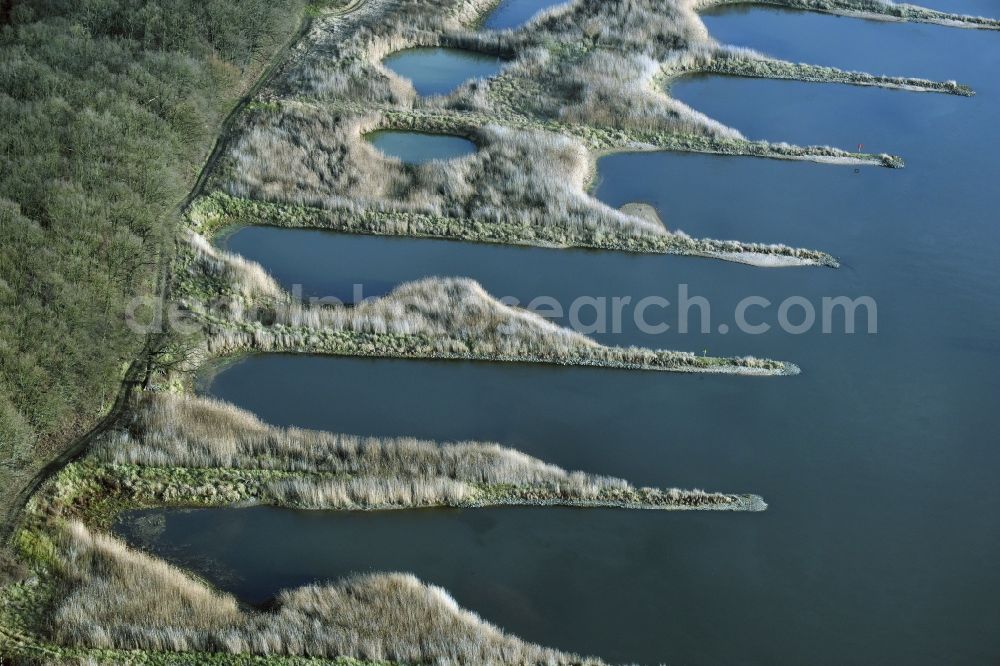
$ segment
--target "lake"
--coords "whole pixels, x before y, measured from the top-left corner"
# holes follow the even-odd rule
[[[399,282],[431,274],[475,276],[494,294],[529,299],[546,294],[568,309],[578,298],[663,296],[676,303],[680,284],[712,305],[708,332],[651,332],[626,315],[620,330],[595,333],[602,342],[774,357],[798,363],[803,375],[778,378],[700,376],[538,366],[273,355],[247,357],[204,379],[203,391],[253,411],[269,422],[355,433],[498,441],[569,468],[612,474],[643,484],[760,493],[770,505],[763,514],[684,513],[512,508],[365,513],[303,512],[270,508],[166,511],[166,530],[150,539],[131,532],[134,515],[120,521],[119,532],[196,570],[250,601],[260,602],[281,588],[366,570],[405,570],[450,589],[461,604],[526,639],[619,662],[704,664],[993,663],[1000,657],[1000,572],[993,562],[1000,549],[1000,447],[995,408],[1000,392],[1000,230],[996,224],[1000,34],[754,9],[709,17],[709,29],[720,39],[796,60],[887,73],[958,79],[978,90],[974,98],[803,83],[704,78],[675,83],[672,94],[753,137],[885,150],[905,156],[905,170],[843,167],[786,161],[663,153],[610,155],[601,159],[595,196],[614,206],[637,200],[655,206],[667,225],[700,236],[783,242],[831,251],[844,267],[767,270],[703,259],[491,246],[255,228],[230,236],[229,247],[265,264],[284,284],[301,283],[308,294],[349,293],[356,281],[381,294]],[[877,301],[877,335],[782,331],[773,309],[790,295],[814,304],[839,295]],[[762,335],[735,331],[733,314],[741,300],[756,296],[774,304],[752,311],[772,328]]]

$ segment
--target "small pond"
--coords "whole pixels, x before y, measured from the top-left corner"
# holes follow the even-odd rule
[[[461,136],[418,132],[390,130],[381,130],[368,134],[365,138],[377,149],[387,155],[398,158],[408,164],[419,164],[434,160],[447,160],[471,154],[476,151],[476,144]]]
[[[461,49],[445,48],[411,48],[389,55],[382,61],[385,66],[402,77],[410,80],[418,94],[425,96],[446,94],[451,92],[467,80],[494,76],[499,72],[504,61],[496,56]]]

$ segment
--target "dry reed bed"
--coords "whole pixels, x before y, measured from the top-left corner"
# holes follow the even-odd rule
[[[96,442],[85,459],[65,466],[31,501],[16,543],[42,578],[4,590],[2,647],[13,655],[45,656],[46,663],[83,660],[174,664],[190,652],[215,663],[252,663],[252,656],[301,657],[384,663],[597,664],[601,661],[536,646],[509,635],[456,605],[446,592],[405,574],[381,573],[282,591],[268,611],[254,610],[164,561],[128,548],[122,541],[93,531],[80,520],[106,526],[116,510],[140,506],[184,505],[213,506],[266,502],[312,508],[373,509],[439,505],[529,504],[670,509],[763,510],[760,497],[634,487],[619,479],[570,472],[499,445],[468,442],[442,445],[410,438],[369,438],[270,426],[246,411],[217,400],[144,391],[124,422]]]
[[[722,58],[727,55],[708,34],[696,11],[712,4],[682,0],[638,0],[631,2],[578,0],[550,8],[522,29],[493,32],[470,31],[477,17],[495,3],[469,0],[405,0],[393,4],[374,2],[367,12],[318,28],[310,36],[309,44],[272,90],[272,94],[387,104],[398,107],[434,107],[478,110],[502,116],[506,112],[539,117],[571,119],[588,125],[664,129],[682,133],[734,133],[665,95],[652,84],[663,64],[686,54],[716,50]],[[415,46],[455,46],[513,58],[502,74],[485,81],[468,82],[450,95],[425,99],[418,97],[410,84],[380,64],[380,60],[390,53]],[[742,59],[762,57],[747,52]]]
[[[491,297],[479,284],[469,279],[431,278],[403,284],[384,297],[369,299],[352,307],[337,305],[308,305],[292,299],[259,265],[213,247],[198,234],[190,233],[178,267],[176,295],[187,311],[206,331],[208,353],[217,356],[247,351],[284,351],[384,357],[453,359],[529,362],[636,369],[759,375],[796,375],[800,370],[791,363],[748,357],[716,358],[675,351],[603,346],[581,334],[555,324],[532,312],[507,305]]]
[[[622,479],[568,471],[495,443],[465,442],[441,445],[416,439],[363,437],[266,425],[253,415],[230,404],[209,399],[145,393],[127,423],[95,444],[89,462],[123,468],[110,471],[110,483],[126,502],[149,504],[165,501],[207,504],[253,502],[323,509],[376,509],[430,506],[479,506],[501,504],[530,504],[675,509],[762,510],[766,506],[759,497],[676,489],[635,488]],[[177,474],[178,469],[198,470],[197,474]],[[74,486],[75,475],[68,475],[68,486]],[[59,490],[61,496],[79,492]]]
[[[670,57],[661,68],[661,76],[668,82],[689,74],[715,74],[753,78],[783,79],[810,82],[840,83],[853,85],[907,90],[918,92],[935,92],[970,97],[975,94],[971,87],[953,81],[937,81],[912,77],[882,76],[830,67],[791,62],[777,59],[747,48],[714,44],[710,46],[694,47]]]
[[[694,239],[684,233],[604,205],[584,191],[597,169],[584,132],[580,138],[529,127],[517,129],[484,123],[484,116],[443,112],[363,114],[344,108],[287,104],[253,109],[244,118],[243,128],[215,179],[233,199],[218,197],[200,201],[192,217],[222,216],[211,225],[267,222],[254,216],[256,201],[326,211],[325,226],[338,231],[455,238],[483,242],[543,244],[710,256],[733,251],[759,256],[762,263],[779,254],[794,265],[837,265],[827,253],[780,245]],[[410,165],[378,152],[363,136],[382,127],[464,135],[478,144],[477,152],[459,159]],[[626,137],[617,147],[656,148],[660,136]],[[722,139],[710,139],[713,149],[720,152],[737,144]],[[848,155],[819,148],[810,155],[843,158]],[[783,146],[757,143],[761,150],[781,153]],[[300,226],[317,224],[318,219],[298,219]],[[639,143],[640,137],[656,143]],[[603,140],[613,140],[605,131]]]
[[[753,142],[665,94],[663,84],[671,78],[697,71],[847,83],[966,94],[972,91],[956,83],[874,75],[779,61],[751,51],[721,47],[707,33],[695,10],[708,6],[687,0],[575,1],[549,9],[519,31],[469,31],[494,3],[487,0],[373,0],[353,15],[320,21],[266,94],[272,100],[304,97],[327,102],[318,108],[272,101],[249,112],[213,182],[215,187],[244,200],[327,210],[325,226],[347,232],[458,238],[475,241],[693,254],[770,266],[837,264],[822,252],[743,243],[700,240],[650,224],[638,216],[611,210],[586,195],[584,188],[594,169],[593,143],[616,149],[656,148],[900,166],[898,157],[855,154],[831,148]],[[425,98],[379,62],[386,54],[413,46],[450,46],[467,48],[512,58],[500,76],[466,83],[449,95]],[[361,136],[366,130],[414,125],[432,113],[448,116],[452,130],[478,140],[480,152],[464,159],[411,166],[378,154]]]
[[[46,654],[50,662],[78,659],[142,660],[165,664],[192,652],[221,663],[243,663],[252,656],[358,659],[367,662],[520,664],[598,664],[603,662],[537,646],[506,634],[455,603],[444,590],[423,584],[410,574],[380,573],[281,591],[268,611],[254,610],[166,562],[129,548],[121,541],[88,529],[78,518],[106,525],[113,511],[135,506],[203,505],[268,502],[316,508],[376,509],[434,505],[472,506],[501,503],[685,509],[761,510],[760,497],[633,487],[619,479],[570,472],[498,445],[469,442],[444,445],[407,438],[367,438],[267,425],[248,412],[217,400],[149,392],[141,394],[127,421],[97,442],[86,459],[66,466],[28,505],[28,520],[17,541],[43,574],[41,584],[20,586],[18,596],[4,596],[18,617],[2,640],[14,640],[26,654]]]
[[[739,253],[745,256],[745,263],[769,267],[776,259],[788,266],[840,266],[835,258],[824,252],[778,244],[754,243],[693,238],[678,230],[667,232],[662,225],[655,231],[649,220],[629,212],[605,208],[600,213],[610,219],[624,219],[630,233],[621,233],[611,225],[602,225],[600,218],[563,218],[571,224],[558,224],[554,216],[540,220],[533,214],[522,215],[516,223],[509,216],[503,221],[463,218],[405,210],[360,210],[354,207],[335,208],[275,202],[231,196],[218,191],[198,200],[189,218],[193,228],[210,232],[215,228],[266,224],[271,226],[324,229],[344,233],[447,239],[470,242],[566,248],[570,247],[642,253],[669,254],[717,258],[721,255]]]
[[[809,72],[812,79],[824,72],[831,80],[846,81],[860,76],[867,85],[917,84],[915,79],[882,77],[784,63],[747,50],[737,57],[711,39],[696,12],[702,6],[688,0],[638,0],[631,2],[578,0],[551,8],[519,31],[470,32],[471,19],[494,3],[457,0],[406,0],[394,4],[374,3],[366,14],[316,28],[299,59],[292,63],[271,94],[384,105],[397,108],[438,108],[484,112],[498,119],[510,116],[569,121],[591,126],[649,130],[739,138],[738,134],[666,95],[657,84],[664,67],[676,72],[678,61],[688,61],[687,71],[697,70],[696,65],[711,67],[713,59],[743,63],[761,59],[773,72],[780,72],[779,64]],[[484,81],[470,81],[449,95],[420,99],[408,82],[384,67],[379,60],[389,53],[413,46],[456,46],[513,58],[501,74]]]
[[[600,660],[583,658],[519,640],[458,606],[443,588],[423,584],[411,575],[386,573],[352,577],[336,583],[312,585],[278,593],[273,610],[263,612],[242,608],[234,597],[214,590],[175,567],[130,548],[117,539],[94,533],[78,522],[69,524],[59,538],[59,562],[69,592],[53,612],[53,638],[61,643],[98,648],[267,655],[296,655],[330,658],[341,656],[406,663],[453,664],[600,664]]]
[[[245,116],[244,130],[235,141],[221,173],[225,191],[234,196],[354,212],[358,211],[403,212],[460,219],[470,224],[510,224],[537,227],[553,226],[569,236],[575,231],[657,237],[668,235],[664,228],[618,212],[589,197],[584,190],[594,166],[585,147],[570,137],[533,130],[516,130],[494,125],[456,127],[457,131],[477,143],[478,151],[463,158],[410,165],[380,153],[362,135],[390,125],[377,115],[363,117],[294,105],[276,110],[258,109]]]

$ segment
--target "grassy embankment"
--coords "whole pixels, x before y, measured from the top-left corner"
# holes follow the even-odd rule
[[[218,506],[263,503],[309,508],[366,510],[420,506],[469,506],[527,504],[686,510],[763,510],[764,504],[757,496],[634,487],[619,479],[566,471],[499,445],[470,442],[443,445],[406,438],[365,438],[266,425],[247,412],[214,400],[148,393],[141,397],[127,422],[104,436],[84,460],[67,466],[32,499],[16,542],[24,559],[33,563],[38,577],[3,590],[0,641],[7,654],[127,660],[129,648],[141,663],[170,663],[165,651],[262,655],[341,657],[346,664],[352,659],[446,663],[580,663],[578,657],[547,650],[510,637],[456,606],[444,592],[402,574],[380,574],[284,591],[267,612],[241,607],[236,600],[162,561],[129,549],[117,539],[101,535],[119,510],[152,506]],[[225,664],[224,654],[210,658]]]
[[[695,239],[599,203],[584,191],[594,171],[592,156],[579,141],[557,133],[487,124],[477,125],[474,118],[440,114],[369,114],[363,121],[353,112],[299,104],[251,109],[244,124],[254,128],[237,141],[222,173],[235,175],[226,188],[196,202],[191,219],[210,226],[261,223],[328,228],[338,231],[460,239],[481,242],[593,248],[722,257],[740,253],[767,258],[778,256],[797,265],[838,265],[827,253],[781,245]],[[460,159],[414,166],[380,155],[361,135],[379,127],[459,134],[476,142],[478,152]],[[337,154],[339,159],[315,158]]]
[[[306,508],[363,509],[406,508],[420,506],[473,506],[528,503],[645,508],[764,509],[761,498],[671,489],[634,488],[624,480],[570,472],[496,444],[470,442],[444,445],[408,438],[370,438],[270,426],[243,410],[214,400],[157,394],[144,395],[129,421],[97,443],[88,458],[97,477],[99,467],[128,468],[127,474],[113,468],[110,477],[136,479],[135,486],[117,489],[135,503],[179,502],[193,504],[234,503],[251,501]],[[203,480],[198,484],[171,479],[171,473],[180,469]],[[210,483],[215,472],[221,474],[218,484]]]
[[[259,265],[210,246],[202,237],[192,233],[178,260],[174,296],[185,309],[183,315],[204,329],[205,345],[193,354],[193,363],[206,358],[249,351],[266,352],[300,352],[359,356],[529,362],[628,369],[756,375],[798,375],[799,369],[792,363],[749,357],[708,357],[687,352],[604,346],[579,333],[557,325],[532,312],[501,303],[472,280],[457,278],[430,278],[401,285],[387,295],[350,306],[303,303],[282,289]]]
[[[935,92],[970,97],[976,94],[971,87],[954,81],[934,81],[922,78],[873,75],[869,73],[843,70],[837,68],[790,62],[769,57],[751,49],[715,45],[701,49],[692,49],[674,58],[662,68],[662,75],[667,82],[692,73],[757,78],[782,79],[809,82],[836,83],[860,86],[888,88],[919,92]]]
[[[619,4],[581,1],[553,8],[520,30],[493,33],[469,30],[490,3],[471,0],[414,1],[389,4],[374,2],[349,23],[319,27],[266,96],[247,113],[227,159],[212,179],[214,187],[231,196],[216,196],[204,205],[226,222],[314,226],[350,232],[454,238],[474,241],[695,254],[768,265],[837,264],[823,252],[775,246],[695,239],[604,206],[586,194],[597,155],[616,150],[666,149],[900,166],[899,158],[858,154],[826,147],[807,148],[751,141],[664,94],[663,83],[680,75],[703,72],[848,83],[969,95],[972,91],[958,83],[867,74],[781,61],[749,51],[728,48],[713,42],[690,2],[633,2],[626,13]],[[491,79],[467,83],[449,95],[424,98],[379,62],[388,53],[415,46],[464,47],[512,59],[502,73]],[[479,153],[450,163],[413,166],[380,155],[364,142],[363,133],[375,129],[408,129],[464,135],[478,143]]]
[[[28,0],[5,5],[0,32],[0,135],[3,146],[0,170],[0,399],[0,513],[5,519],[18,492],[43,465],[93,424],[114,402],[125,367],[138,356],[146,340],[129,331],[122,316],[132,296],[155,293],[164,247],[169,253],[182,204],[214,139],[223,117],[281,44],[295,33],[305,4],[302,0],[223,2],[164,1],[64,3]]]
[[[250,664],[336,664],[347,665],[401,663],[552,664],[602,664],[598,659],[587,659],[521,641],[459,607],[445,591],[404,574],[376,574],[352,577],[332,584],[317,584],[279,593],[269,611],[250,608],[167,563],[131,549],[117,539],[91,532],[82,523],[72,522],[59,532],[24,544],[60,576],[35,586],[23,585],[7,593],[2,613],[20,622],[10,639],[36,645],[10,654],[45,662],[174,664],[185,663]],[[55,629],[54,641],[41,642],[31,634],[32,621],[50,617]]]

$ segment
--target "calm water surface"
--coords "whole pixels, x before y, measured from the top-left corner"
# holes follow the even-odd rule
[[[483,23],[483,28],[491,30],[512,29],[522,26],[542,10],[566,3],[566,0],[501,0],[495,9],[488,15]]]
[[[745,515],[513,509],[352,514],[253,509],[168,512],[163,534],[142,543],[191,565],[247,599],[260,601],[282,587],[373,569],[408,570],[452,590],[460,603],[528,639],[617,661],[695,664],[988,664],[1000,661],[1000,572],[993,561],[1000,550],[1000,449],[996,405],[1000,392],[1000,231],[995,223],[998,174],[995,123],[1000,102],[1000,34],[965,30],[942,31],[925,43],[923,27],[878,24],[882,39],[868,56],[926,64],[977,87],[975,99],[875,91],[862,112],[813,120],[826,103],[850,104],[857,89],[817,86],[826,101],[801,96],[802,85],[755,81],[754,92],[724,82],[692,82],[681,97],[713,115],[771,138],[820,141],[875,142],[907,157],[907,169],[849,168],[791,162],[664,154],[620,155],[602,159],[597,196],[612,205],[639,200],[654,203],[668,224],[700,235],[779,241],[824,248],[842,258],[844,268],[764,270],[706,260],[291,233],[231,238],[232,247],[268,264],[283,281],[298,279],[323,292],[360,279],[384,285],[433,273],[472,275],[498,295],[576,297],[663,295],[674,301],[679,283],[711,301],[711,333],[645,333],[632,323],[598,336],[605,342],[772,356],[801,364],[802,376],[772,379],[692,376],[533,366],[275,356],[250,356],[214,376],[206,392],[252,410],[269,422],[357,433],[497,440],[567,467],[623,476],[639,483],[759,492],[771,504],[766,513]],[[878,302],[878,335],[719,333],[740,298],[759,294],[777,303],[789,295],[819,298],[870,295]],[[869,23],[795,14],[802,59],[821,63],[825,25],[869,28]],[[298,269],[278,256],[287,243],[307,265],[319,261],[324,271]],[[759,10],[732,20],[789,21],[786,15]],[[768,123],[768,107],[802,111],[777,115]],[[119,527],[129,537],[131,517]]]
[[[399,75],[410,80],[419,95],[435,95],[449,93],[469,79],[491,77],[498,73],[504,62],[495,56],[460,49],[442,48],[411,48],[390,55],[382,61],[385,66]]]
[[[418,164],[434,160],[446,160],[474,153],[477,147],[473,142],[461,136],[390,130],[372,132],[365,137],[378,149],[385,154],[401,159],[404,163]]]
[[[996,31],[953,28],[928,24],[866,20],[809,12],[751,7],[732,7],[701,14],[711,35],[722,43],[752,48],[773,56],[788,60],[888,75],[917,76],[940,80],[963,79],[979,69],[977,59],[982,56],[981,45],[996,39]],[[979,14],[1000,17],[1000,3],[987,0]],[[959,4],[971,5],[977,0],[953,0],[951,9],[942,2],[936,8],[956,11]],[[962,62],[971,56],[973,62]]]

